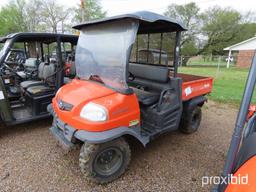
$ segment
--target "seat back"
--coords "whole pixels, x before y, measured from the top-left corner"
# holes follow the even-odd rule
[[[38,65],[39,62],[37,58],[28,58],[28,60],[27,58],[24,64],[24,66],[25,70],[29,71],[33,71],[37,69]]]
[[[144,64],[130,63],[129,66],[129,72],[130,72],[136,77],[134,78],[138,78],[155,82],[160,83],[167,83],[169,79],[169,70],[167,67],[148,65]]]
[[[56,68],[55,65],[56,64],[50,63],[51,64],[47,64],[43,62],[41,63],[40,64],[38,68],[38,77],[42,80],[47,80],[49,77],[54,76]]]
[[[55,64],[51,63],[49,64],[44,66],[42,74],[43,76],[43,80],[48,83],[54,83],[55,81],[55,71],[56,69]]]
[[[38,61],[37,58],[29,58],[27,59],[26,60],[24,66],[27,67],[32,67],[36,68],[37,66]]]
[[[44,62],[43,62],[39,64],[38,71],[38,78],[42,80],[44,79],[43,76],[45,64]]]

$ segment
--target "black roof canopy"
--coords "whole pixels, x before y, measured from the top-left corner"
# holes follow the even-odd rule
[[[139,21],[140,25],[138,31],[139,34],[156,33],[172,32],[177,31],[185,31],[186,29],[183,25],[182,23],[168,17],[151,12],[147,11],[139,11],[141,12],[137,12],[129,14],[125,14],[106,18],[98,20],[91,21],[74,26],[73,28],[79,30],[85,27],[104,23],[109,23],[114,21],[121,20],[131,19]]]
[[[76,35],[63,34],[49,33],[36,33],[25,32],[21,33],[18,33],[10,34],[4,37],[1,37],[0,39],[0,43],[2,43],[9,39],[15,39],[15,42],[26,42],[35,41],[42,42],[46,44],[49,44],[56,41],[57,38],[60,37],[61,42],[68,42],[73,44],[77,44],[78,36]]]

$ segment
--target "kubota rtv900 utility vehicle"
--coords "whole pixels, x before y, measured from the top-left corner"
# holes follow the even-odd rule
[[[79,25],[73,28],[81,30],[76,51],[76,61],[77,77],[71,83],[60,88],[48,109],[54,116],[53,125],[50,130],[62,144],[69,148],[78,143],[83,143],[79,159],[81,171],[92,180],[101,183],[109,182],[120,176],[128,166],[131,154],[130,148],[126,140],[127,137],[133,137],[145,146],[149,142],[161,134],[179,129],[186,133],[193,133],[199,128],[201,117],[201,108],[206,100],[205,95],[212,91],[212,78],[181,74],[177,74],[180,46],[181,32],[186,29],[181,24],[169,18],[150,12],[138,12],[131,14],[121,15]]]

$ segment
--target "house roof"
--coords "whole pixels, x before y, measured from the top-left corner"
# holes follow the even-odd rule
[[[153,33],[164,32],[181,31],[185,31],[186,29],[181,22],[175,20],[168,17],[157,14],[152,12],[146,11],[140,11],[133,13],[120,15],[106,18],[98,20],[91,21],[74,26],[73,28],[80,30],[80,29],[88,26],[101,24],[104,23],[109,23],[114,21],[121,20],[125,22],[125,19],[131,19],[139,21],[140,25],[139,29],[139,33]]]
[[[255,50],[256,48],[256,36],[252,38],[251,38],[236,44],[232,45],[228,47],[224,48],[224,50],[232,50],[236,51],[245,50]]]

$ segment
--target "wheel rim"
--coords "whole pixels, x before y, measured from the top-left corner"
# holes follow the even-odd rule
[[[94,169],[96,173],[101,175],[104,176],[109,176],[113,174],[118,171],[121,167],[123,163],[123,158],[122,151],[118,148],[114,147],[110,147],[110,148],[105,149],[99,153],[97,155],[94,162]]]

